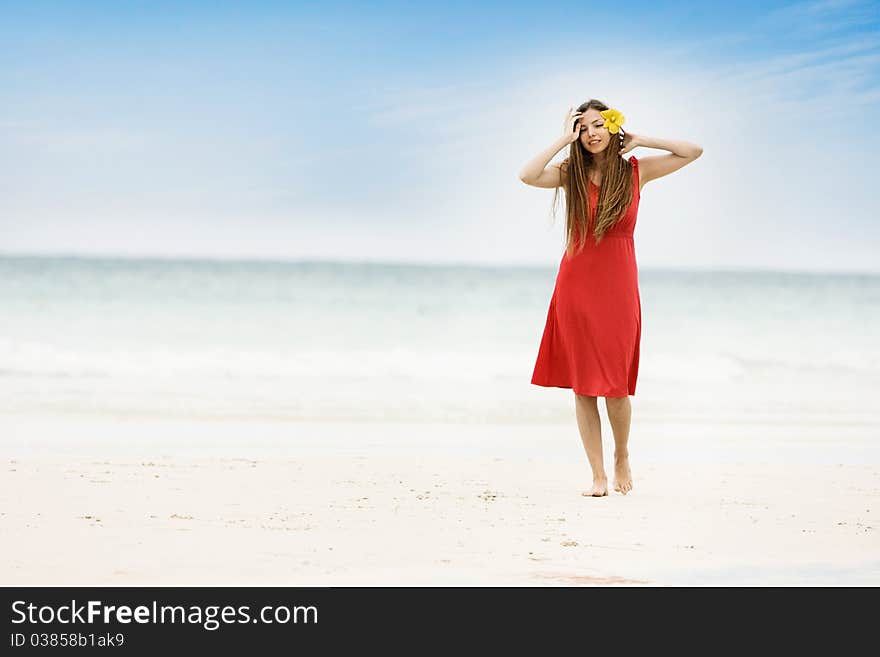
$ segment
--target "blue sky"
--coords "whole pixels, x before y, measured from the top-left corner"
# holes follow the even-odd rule
[[[880,271],[875,175],[880,99],[880,13],[877,2],[737,3],[731,6],[677,2],[442,3],[222,2],[0,2],[0,252],[539,264],[556,265],[561,253],[563,207],[551,226],[548,215],[553,192],[524,186],[515,176],[522,164],[556,138],[566,108],[594,96],[624,111],[630,132],[699,143],[706,151],[697,163],[645,186],[636,234],[638,264],[649,267]],[[636,148],[636,157],[660,152]]]

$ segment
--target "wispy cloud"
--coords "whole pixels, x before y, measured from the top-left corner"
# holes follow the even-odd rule
[[[30,60],[22,62],[22,72],[42,60],[42,46],[83,52],[73,66],[55,65],[52,77],[21,75],[0,112],[0,137],[10,156],[0,174],[6,194],[0,195],[1,247],[99,245],[112,249],[179,250],[299,257],[370,257],[408,260],[553,263],[560,251],[561,227],[547,224],[552,191],[526,187],[515,177],[519,167],[558,136],[566,107],[596,96],[624,109],[632,132],[699,142],[706,150],[698,163],[647,187],[639,227],[639,264],[658,266],[876,267],[873,182],[864,163],[880,145],[869,127],[880,117],[880,33],[869,2],[798,2],[774,10],[745,4],[733,24],[683,12],[668,19],[677,28],[657,34],[652,5],[644,5],[648,17],[624,36],[577,38],[587,5],[572,2],[570,21],[551,33],[531,23],[534,10],[506,3],[504,25],[471,21],[457,38],[415,39],[413,26],[456,25],[476,16],[455,5],[401,17],[384,5],[365,10],[370,25],[346,21],[341,47],[306,41],[300,23],[281,21],[259,46],[246,40],[253,31],[247,7],[214,36],[199,31],[199,47],[185,48],[186,29],[169,38],[169,51],[141,59],[130,51],[125,68],[103,69],[118,47],[113,41],[85,48],[74,23],[58,26],[51,44],[34,39]],[[46,101],[60,77],[69,77],[76,115]],[[129,78],[150,80],[150,93],[108,104]],[[339,16],[316,6],[308,24],[332,33]],[[155,25],[138,31],[131,21],[124,23],[138,43],[155,39]],[[836,118],[821,123],[818,108],[833,108]],[[269,23],[271,11],[261,10],[257,25]],[[495,9],[480,7],[478,18],[484,21]],[[460,60],[462,51],[474,56],[473,67]],[[866,128],[852,140],[852,128]]]
[[[757,22],[758,26],[774,29],[784,30],[787,38],[794,36],[825,38],[834,33],[855,28],[859,30],[870,31],[872,25],[876,25],[878,21],[876,1],[871,0],[815,0],[795,3],[770,10]]]

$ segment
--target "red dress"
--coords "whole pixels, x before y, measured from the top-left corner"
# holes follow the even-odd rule
[[[622,397],[635,394],[638,371],[641,330],[641,311],[633,233],[636,224],[640,195],[637,159],[633,155],[629,159],[633,169],[633,195],[631,203],[624,216],[605,233],[599,245],[592,235],[599,188],[589,183],[591,212],[587,242],[583,250],[570,258],[563,253],[531,382],[544,387],[572,388],[575,394],[606,397]]]

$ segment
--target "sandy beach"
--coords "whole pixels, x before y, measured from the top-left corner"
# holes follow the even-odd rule
[[[859,585],[880,583],[877,516],[880,511],[880,467],[851,450],[851,458],[822,464],[823,444],[789,449],[789,454],[742,450],[754,458],[717,458],[717,452],[692,450],[693,458],[670,458],[658,444],[632,445],[635,488],[628,496],[581,497],[588,470],[580,446],[568,427],[422,427],[417,441],[414,427],[330,425],[311,427],[312,443],[301,426],[296,454],[278,442],[291,426],[252,431],[248,448],[232,444],[244,429],[226,424],[159,425],[145,422],[131,425],[147,435],[166,436],[162,447],[144,445],[118,425],[114,435],[130,444],[113,443],[113,424],[97,425],[78,446],[48,450],[37,441],[5,446],[0,491],[3,555],[0,578],[5,585],[570,585]],[[18,425],[18,438],[47,429],[44,423]],[[213,448],[199,443],[197,425],[215,437]],[[346,446],[351,431],[361,431],[357,448]],[[448,435],[447,447],[436,441]]]

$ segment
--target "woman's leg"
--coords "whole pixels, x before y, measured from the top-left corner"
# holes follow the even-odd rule
[[[614,489],[626,495],[632,488],[632,478],[630,470],[628,455],[628,443],[631,421],[631,406],[629,396],[615,398],[611,397],[605,398],[607,412],[614,436],[615,446],[615,474]]]
[[[604,496],[608,494],[607,477],[605,473],[602,448],[601,425],[596,396],[575,395],[576,416],[579,432],[593,473],[593,484],[591,489],[582,494],[586,496]]]

